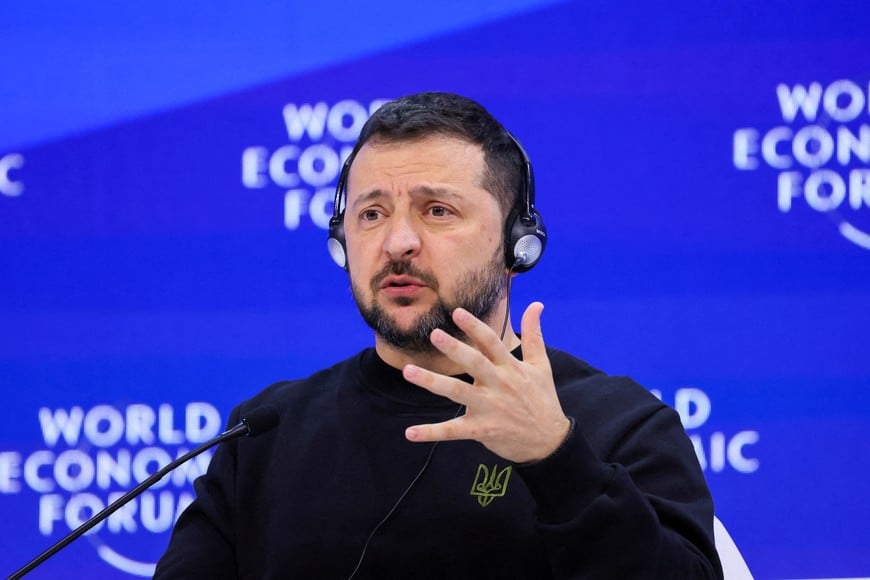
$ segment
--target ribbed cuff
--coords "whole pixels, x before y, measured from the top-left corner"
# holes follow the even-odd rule
[[[568,435],[561,445],[549,456],[540,461],[517,465],[518,471],[536,502],[539,521],[543,523],[556,524],[571,520],[604,491],[612,478],[613,469],[599,460],[578,428],[574,419],[569,417],[572,422]]]
[[[558,454],[559,452],[573,436],[576,425],[576,420],[572,417],[568,417],[569,421],[569,429],[564,438],[557,448],[547,456],[542,459],[518,464],[518,468],[523,468],[532,467],[548,460]]]

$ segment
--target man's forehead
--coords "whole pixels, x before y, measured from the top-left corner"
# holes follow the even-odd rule
[[[443,151],[452,151],[457,153],[478,155],[482,156],[483,151],[481,145],[467,139],[456,136],[439,133],[433,133],[425,135],[399,139],[375,136],[369,139],[359,150],[357,155],[377,156],[396,152],[427,149]]]
[[[392,175],[432,172],[449,181],[469,178],[479,182],[484,168],[483,150],[479,145],[463,139],[437,134],[409,140],[370,140],[361,147],[352,162],[348,176],[349,184],[363,176],[372,177],[369,171],[381,172]]]

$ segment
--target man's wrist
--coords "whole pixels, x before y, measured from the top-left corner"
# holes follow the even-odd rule
[[[546,461],[558,454],[560,450],[563,449],[573,436],[576,429],[576,420],[572,417],[566,417],[568,424],[565,434],[556,448],[544,457],[540,459],[520,463],[519,465],[523,467],[530,467]]]

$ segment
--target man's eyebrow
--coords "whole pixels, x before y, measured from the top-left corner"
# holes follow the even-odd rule
[[[459,198],[460,196],[453,188],[421,185],[410,190],[411,197],[434,198]],[[370,202],[388,196],[387,192],[381,189],[374,189],[357,197],[350,207],[355,210],[361,206]]]
[[[460,196],[454,188],[434,186],[434,187],[423,185],[411,189],[410,194],[414,197],[441,197],[458,198]]]
[[[355,209],[364,204],[377,199],[385,196],[386,194],[383,190],[379,189],[375,189],[359,196],[353,203],[351,206],[354,210]]]

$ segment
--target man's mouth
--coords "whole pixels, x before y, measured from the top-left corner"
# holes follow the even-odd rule
[[[424,287],[427,285],[419,280],[410,276],[388,276],[380,283],[380,289],[415,287]]]
[[[401,275],[393,275],[387,277],[380,283],[379,288],[384,295],[389,298],[405,300],[417,298],[428,286],[420,280],[411,276]]]

